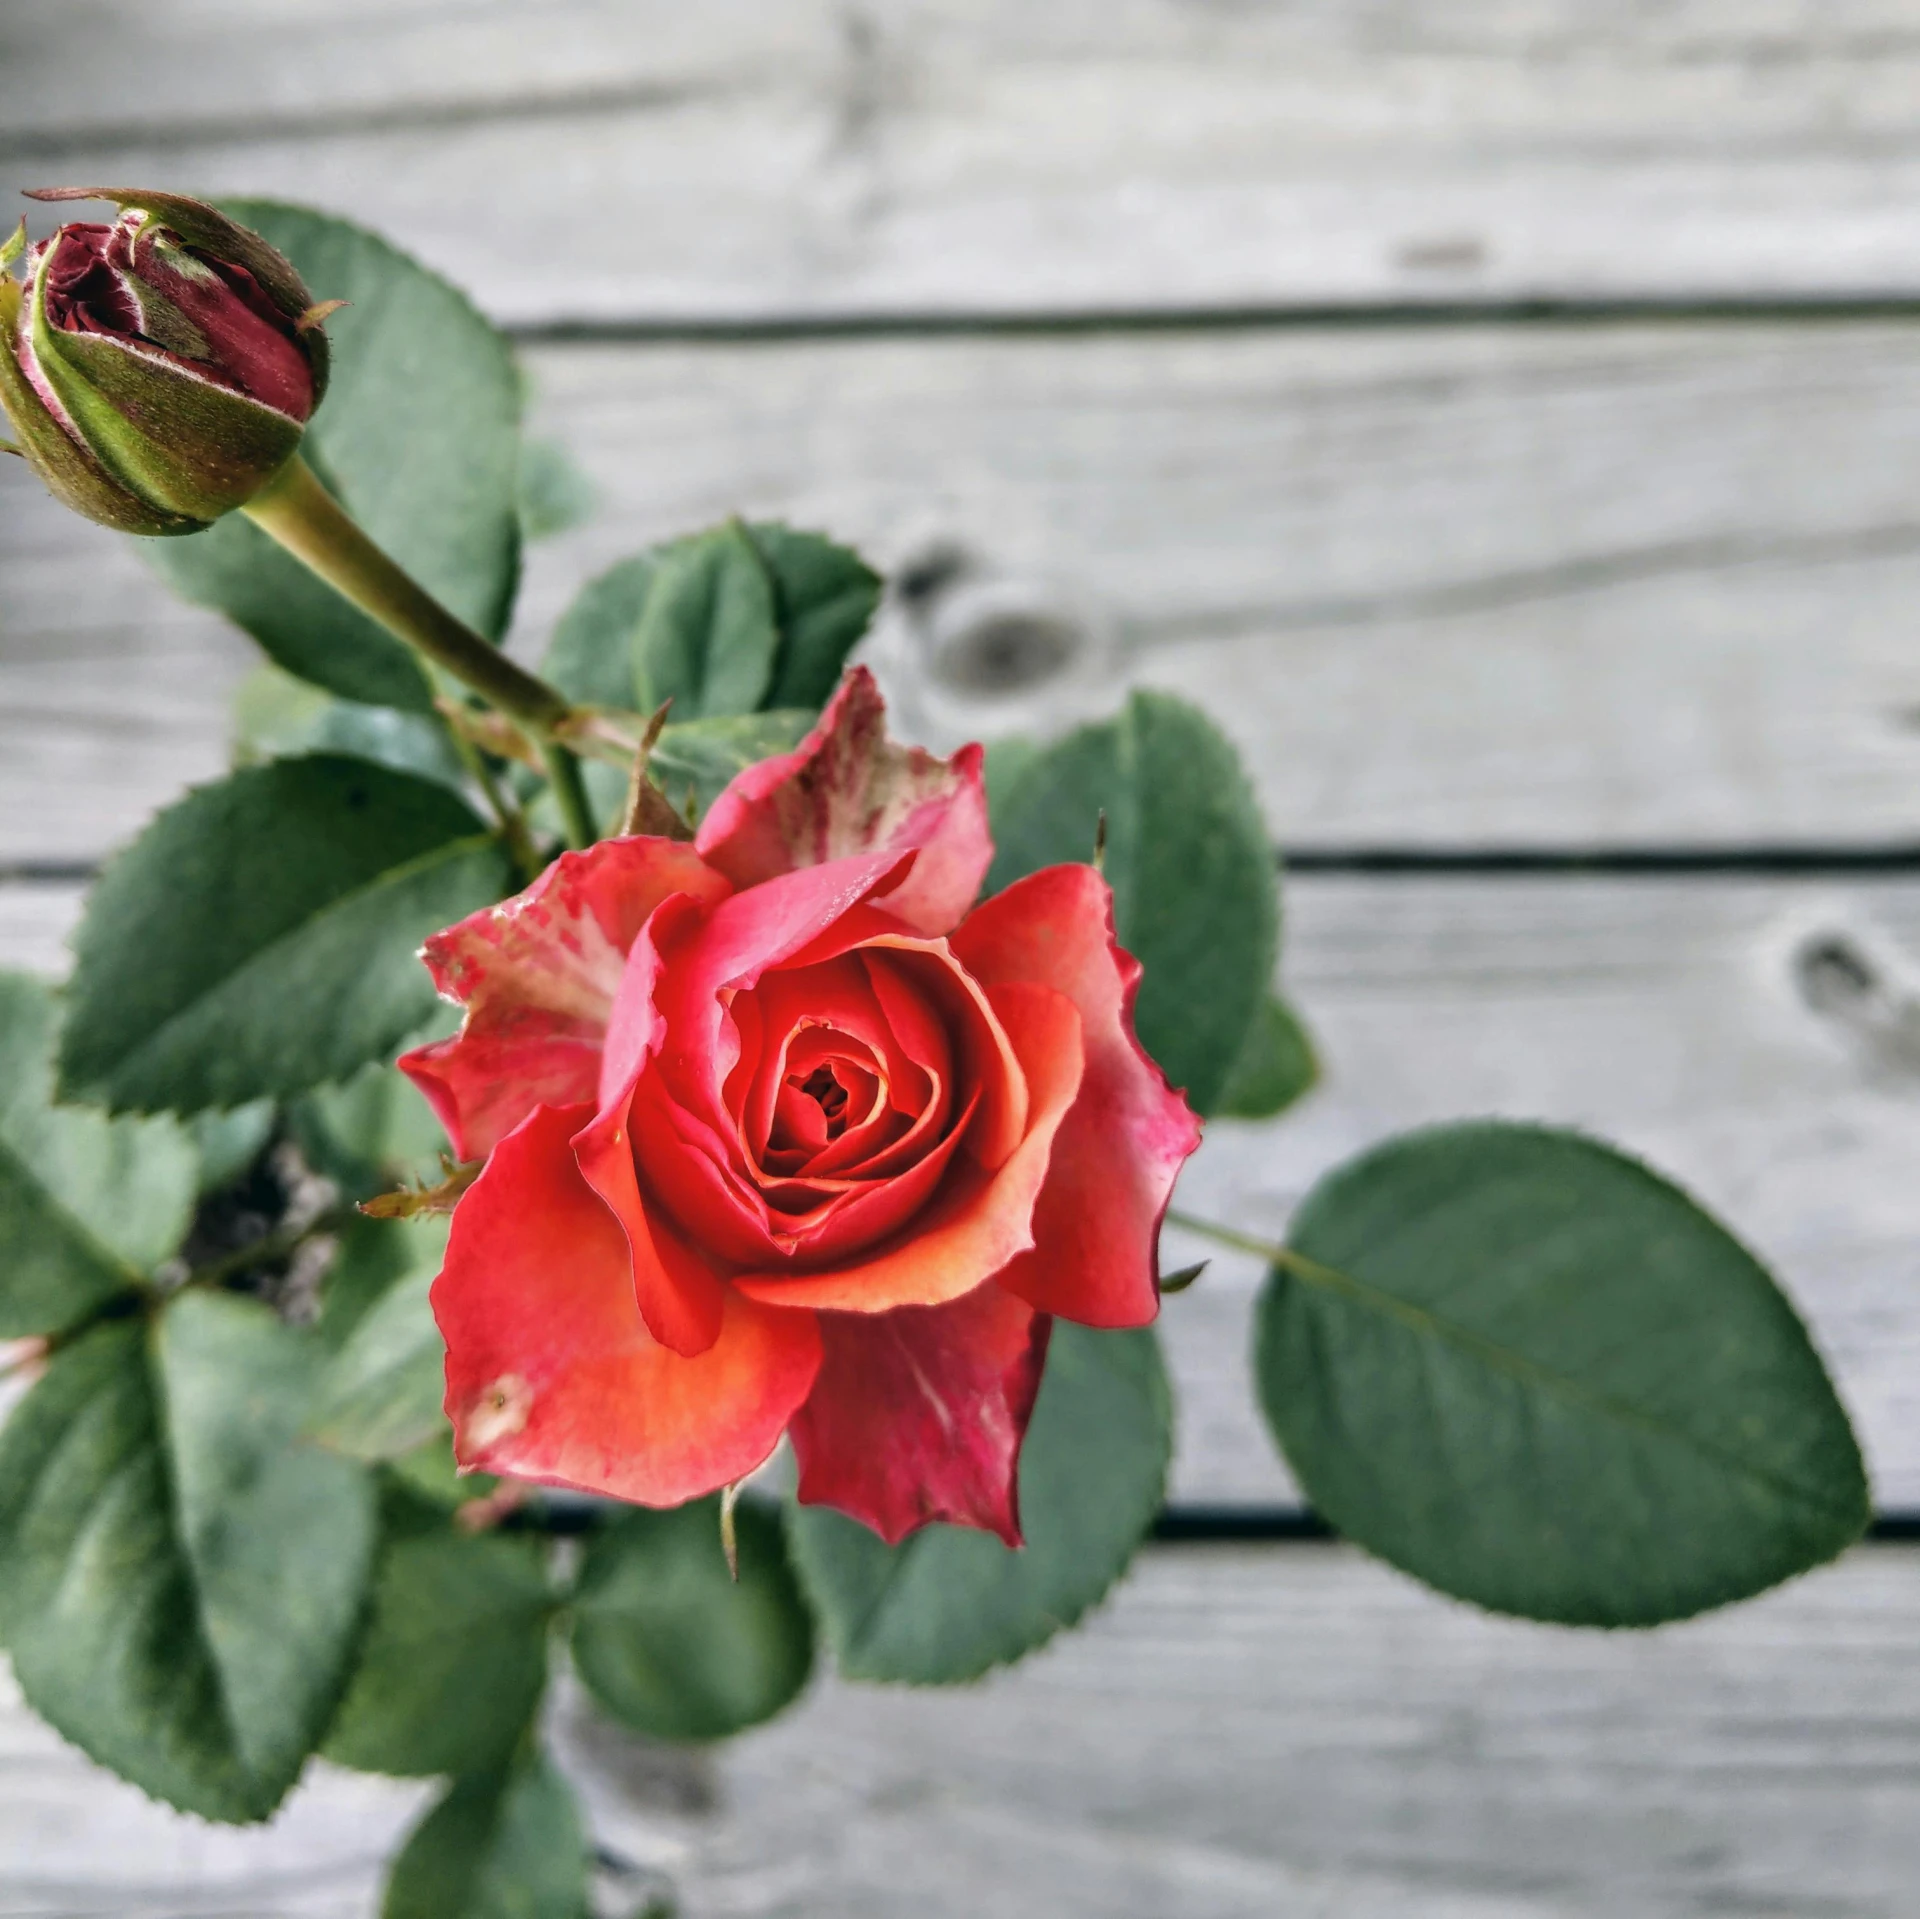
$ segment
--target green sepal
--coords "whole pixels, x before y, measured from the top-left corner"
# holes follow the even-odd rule
[[[204,522],[153,506],[119,484],[92,455],[70,438],[27,380],[17,358],[17,340],[23,297],[19,284],[0,280],[0,402],[20,438],[20,450],[54,497],[71,510],[118,531],[147,536],[179,535],[198,531]]]

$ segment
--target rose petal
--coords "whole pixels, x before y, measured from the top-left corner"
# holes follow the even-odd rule
[[[594,1097],[608,1022],[629,950],[660,901],[679,892],[708,902],[726,895],[730,886],[683,843],[636,836],[561,855],[526,891],[430,937],[422,954],[442,995],[467,1006],[466,1019],[457,1037],[415,1050],[398,1061],[431,1103],[462,1159],[479,1158],[540,1104],[567,1104]]]
[[[665,1346],[688,1359],[707,1352],[720,1335],[724,1316],[724,1285],[719,1275],[683,1238],[659,1209],[646,1206],[639,1188],[630,1127],[625,1112],[618,1108],[599,1114],[570,1141],[580,1174],[617,1222],[628,1244],[630,1285],[646,1329]]]
[[[920,849],[912,872],[884,905],[914,931],[935,936],[952,928],[976,897],[992,856],[980,746],[965,746],[947,762],[887,739],[884,702],[870,672],[858,666],[848,672],[813,731],[792,754],[757,763],[738,774],[707,813],[694,843],[709,863],[743,889],[787,872],[853,855]]]
[[[876,1315],[823,1314],[820,1321],[824,1357],[814,1387],[792,1422],[801,1503],[831,1505],[866,1524],[893,1545],[922,1525],[939,1520],[993,1531],[1011,1547],[1021,1544],[1017,1496],[1017,1459],[1039,1388],[1051,1320],[990,1282],[947,1304],[931,1308],[904,1307]]]
[[[1136,1326],[1151,1322],[1158,1309],[1156,1277],[1159,1228],[1181,1165],[1199,1143],[1200,1123],[1133,1036],[1132,1008],[1141,968],[1114,940],[1110,890],[1090,866],[1065,864],[1030,875],[977,908],[950,942],[956,954],[975,976],[996,986],[1016,981],[1043,982],[1072,997],[1083,1022],[1087,1068],[1079,1098],[1059,1134],[1048,1177],[1034,1214],[1034,1248],[999,1275],[999,1283],[1044,1311],[1102,1328]]]
[[[1055,1139],[1080,1087],[1082,1068],[1080,1018],[1071,1000],[1047,987],[1021,983],[989,988],[987,996],[1026,1079],[1030,1103],[1026,1135],[998,1168],[990,1170],[960,1156],[937,1195],[889,1244],[866,1258],[825,1271],[789,1275],[764,1269],[735,1275],[735,1290],[770,1303],[874,1314],[900,1305],[939,1305],[971,1291],[1033,1246],[1033,1212],[1044,1183]]]
[[[619,1225],[580,1176],[569,1141],[593,1113],[585,1103],[568,1109],[540,1108],[503,1141],[456,1211],[445,1266],[432,1291],[433,1310],[448,1345],[446,1403],[462,1465],[657,1506],[675,1505],[740,1479],[765,1460],[817,1375],[821,1350],[816,1320],[808,1313],[775,1311],[728,1294],[718,1338],[699,1358],[682,1358],[650,1337],[636,1308],[626,1244]]]

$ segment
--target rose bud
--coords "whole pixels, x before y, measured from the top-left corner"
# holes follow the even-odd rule
[[[0,269],[21,262],[24,284],[0,272],[0,398],[25,455],[52,492],[73,509],[117,529],[144,535],[192,533],[251,499],[294,453],[327,381],[327,345],[319,324],[331,308],[316,306],[292,265],[259,237],[206,204],[177,196],[106,188],[45,190],[29,197],[45,200],[104,198],[122,208],[114,224],[71,223],[29,248],[23,226],[0,252]]]
[[[447,1407],[463,1466],[667,1507],[741,1479],[791,1433],[802,1501],[839,1507],[892,1541],[933,1520],[984,1528],[1018,1544],[1017,1466],[1055,1315],[1098,1327],[1140,1326],[1157,1314],[1157,1237],[1178,1168],[1198,1143],[1199,1125],[1133,1036],[1137,963],[1116,946],[1106,882],[1088,865],[1050,867],[975,905],[992,853],[977,745],[945,761],[889,742],[874,681],[856,669],[796,752],[745,769],[710,809],[693,843],[636,834],[562,856],[527,892],[430,938],[424,954],[443,993],[467,1008],[462,1032],[400,1062],[438,1110],[461,1157],[487,1164],[459,1201],[432,1305],[447,1345]]]

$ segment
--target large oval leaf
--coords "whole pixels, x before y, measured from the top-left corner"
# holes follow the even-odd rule
[[[992,892],[1043,866],[1091,859],[1101,812],[1107,817],[1104,873],[1112,888],[1118,938],[1145,968],[1134,1013],[1140,1041],[1200,1113],[1215,1111],[1266,1000],[1277,951],[1279,918],[1277,866],[1257,804],[1232,747],[1200,711],[1170,696],[1137,691],[1116,719],[1084,728],[1041,750],[996,748],[990,782],[996,855],[986,885]]]
[[[718,1500],[709,1498],[666,1512],[633,1510],[610,1524],[587,1548],[575,1599],[572,1650],[581,1679],[600,1704],[623,1722],[658,1738],[704,1741],[724,1737],[771,1717],[797,1696],[811,1671],[813,1627],[790,1570],[778,1515],[750,1501],[737,1510],[738,1580],[730,1578],[721,1545]]]
[[[117,1108],[194,1110],[298,1091],[341,1077],[396,1046],[433,1011],[435,994],[414,953],[426,935],[507,892],[513,878],[506,857],[472,810],[443,786],[359,759],[320,755],[245,770],[188,794],[114,860],[92,893],[75,945],[78,959],[61,1050],[62,1082],[72,1093]]]
[[[519,571],[519,384],[509,345],[462,294],[384,241],[344,221],[304,208],[240,199],[223,203],[227,213],[259,232],[293,261],[317,297],[350,303],[328,321],[333,370],[329,390],[306,435],[309,461],[370,535],[449,609],[490,638],[505,631]],[[411,653],[241,518],[232,514],[203,534],[149,544],[157,568],[188,597],[227,613],[288,671],[350,699],[430,712],[432,688]]]
[[[1428,1583],[1491,1608],[1569,1624],[1648,1625],[1746,1596],[1830,1557],[1859,1535],[1869,1513],[1862,1461],[1844,1413],[1798,1318],[1760,1264],[1684,1194],[1627,1156],[1572,1133],[1488,1121],[1434,1129],[1390,1141],[1330,1175],[1306,1200],[1261,1300],[1257,1331],[1257,1383],[1268,1418],[1312,1503],[1343,1533]]]
[[[44,983],[24,975],[0,972],[0,1338],[60,1332],[76,1324],[171,1255],[188,1228],[199,1182],[200,1157],[187,1131],[168,1119],[107,1119],[99,1113],[52,1104],[53,1061],[57,1016],[53,995]]]
[[[796,1562],[844,1673],[856,1678],[933,1684],[963,1681],[1020,1656],[1076,1622],[1123,1572],[1159,1510],[1171,1451],[1171,1402],[1163,1364],[1153,1331],[1101,1332],[1058,1321],[1053,1330],[1043,1382],[1020,1460],[1020,1509],[1026,1544],[1016,1552],[985,1531],[930,1525],[893,1548],[857,1522],[827,1508],[795,1508],[788,1514]]]
[[[376,1534],[373,1495],[364,1470],[296,1441],[311,1379],[306,1345],[256,1302],[199,1292],[182,1295],[153,1328],[128,1319],[94,1329],[60,1352],[0,1433],[0,1631],[24,1694],[42,1716],[95,1759],[170,1804],[217,1820],[264,1819],[290,1788],[339,1701],[360,1619]]]

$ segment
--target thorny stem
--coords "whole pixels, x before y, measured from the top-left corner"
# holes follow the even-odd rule
[[[478,633],[447,611],[370,539],[321,484],[298,454],[241,511],[257,526],[362,611],[527,728],[541,744],[570,841],[583,847],[595,838],[578,764],[557,737],[574,715],[568,700],[556,689],[520,667]]]

